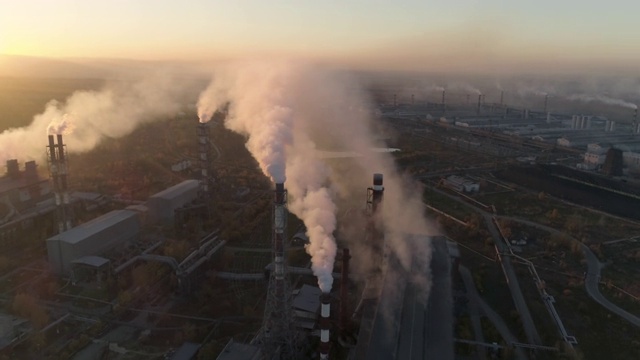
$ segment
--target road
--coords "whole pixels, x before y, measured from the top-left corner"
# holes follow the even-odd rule
[[[469,301],[469,312],[476,341],[483,344],[485,341],[481,323],[481,313],[479,309],[479,299],[480,297],[475,286],[473,279],[469,270],[465,266],[460,266],[459,270],[466,289],[467,297]],[[486,359],[486,347],[478,345],[477,349],[480,359]]]
[[[585,282],[585,288],[588,294],[591,298],[602,306],[636,326],[640,328],[640,318],[630,313],[611,302],[602,295],[599,289],[599,284],[602,266],[595,254],[584,244],[578,240],[554,228],[531,221],[515,217],[500,216],[500,218],[508,219],[544,230],[554,234],[561,234],[569,237],[571,240],[576,242],[580,245],[585,257],[588,267]]]
[[[502,257],[501,262],[502,268],[516,308],[520,316],[525,333],[529,344],[538,345],[542,344],[534,322],[523,295],[516,275],[509,257]],[[483,216],[488,229],[496,245],[501,253],[506,252],[506,245],[493,221],[493,215],[472,205],[465,201],[457,197],[433,187],[430,187],[431,190],[438,193],[446,196],[453,200],[471,208]]]

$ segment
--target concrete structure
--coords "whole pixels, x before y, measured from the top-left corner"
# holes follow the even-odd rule
[[[59,275],[71,275],[71,262],[86,256],[99,255],[117,246],[133,239],[138,235],[140,228],[138,216],[136,212],[128,210],[115,210],[72,229],[56,235],[46,240],[49,262],[53,272]]]
[[[148,218],[151,223],[164,223],[173,225],[175,210],[191,202],[197,197],[200,183],[196,180],[186,180],[178,184],[153,195],[147,200],[148,214]]]
[[[39,179],[36,169],[38,167],[34,161],[26,162],[24,171],[20,172],[18,161],[14,159],[7,161],[7,173],[4,177],[0,178],[0,201],[6,205],[9,213],[14,213],[36,205],[35,204],[48,198],[51,196],[51,188],[47,179]]]
[[[331,347],[330,340],[330,320],[331,298],[329,293],[324,293],[321,297],[320,339],[320,343],[319,350],[321,360],[328,360]]]
[[[448,187],[454,190],[461,192],[474,192],[479,191],[479,183],[474,182],[471,180],[461,176],[452,175],[442,180],[443,184]]]

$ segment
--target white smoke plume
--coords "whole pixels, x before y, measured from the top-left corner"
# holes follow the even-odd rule
[[[482,93],[480,90],[469,84],[460,82],[454,82],[447,85],[447,90],[450,90],[456,92],[462,92],[473,95],[481,95]]]
[[[386,192],[383,214],[387,241],[405,269],[410,269],[414,254],[423,254],[422,259],[428,259],[430,255],[428,242],[415,243],[409,240],[417,234],[426,235],[434,233],[423,215],[425,211],[421,202],[412,200],[422,190],[397,173],[391,154],[369,151],[377,146],[370,121],[372,109],[368,98],[349,74],[324,69],[314,65],[286,62],[246,62],[229,66],[216,73],[208,89],[202,93],[198,102],[201,120],[206,121],[217,110],[228,103],[228,115],[224,125],[232,130],[248,136],[247,147],[258,161],[263,172],[276,181],[271,170],[275,161],[284,161],[290,210],[305,222],[310,242],[306,249],[312,257],[312,266],[322,292],[330,291],[336,247],[334,236],[336,228],[336,214],[340,206],[364,206],[363,192],[371,183],[371,175],[376,172],[384,172]],[[333,161],[320,156],[322,150],[358,153],[360,157]],[[352,247],[371,246],[362,242],[362,229],[358,229],[360,236],[346,237]],[[278,150],[279,155],[266,157],[263,153]]]
[[[37,160],[45,156],[46,134],[65,134],[69,152],[81,152],[90,150],[105,137],[121,137],[132,132],[139,124],[175,114],[180,109],[180,99],[187,84],[184,80],[165,74],[156,74],[136,81],[122,81],[111,83],[98,91],[78,91],[69,96],[63,103],[53,100],[48,103],[42,113],[35,115],[30,125],[24,127],[8,129],[0,133],[0,163],[12,158]]]
[[[577,94],[566,97],[570,100],[575,101],[579,101],[587,103],[594,102],[598,102],[609,105],[618,106],[631,109],[638,109],[637,105],[626,101],[621,99],[612,98],[608,96],[602,95],[597,95],[593,96],[584,94]]]

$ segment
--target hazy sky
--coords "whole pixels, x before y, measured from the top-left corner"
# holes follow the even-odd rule
[[[464,69],[475,64],[480,67],[609,66],[637,66],[640,59],[640,2],[631,0],[585,1],[533,0],[406,0],[402,1],[360,0],[343,1],[331,0],[187,0],[0,0],[0,53],[54,57],[97,57],[174,60],[214,60],[220,58],[275,55],[296,56],[368,66],[420,68],[449,68]]]

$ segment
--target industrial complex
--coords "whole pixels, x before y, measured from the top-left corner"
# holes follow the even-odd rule
[[[342,212],[337,222],[358,222],[357,234],[336,231],[336,256],[331,272],[333,287],[321,291],[311,259],[304,251],[310,240],[304,223],[289,212],[290,201],[287,181],[255,181],[256,166],[221,162],[226,150],[239,148],[214,143],[214,139],[241,143],[244,139],[219,134],[214,122],[193,124],[191,118],[179,120],[196,133],[178,166],[161,168],[172,181],[149,183],[162,189],[143,199],[74,188],[73,157],[61,133],[42,138],[49,178],[30,160],[21,169],[18,158],[6,162],[6,173],[0,180],[0,244],[7,253],[20,254],[0,278],[5,302],[1,351],[9,357],[38,354],[44,359],[127,359],[140,358],[246,360],[271,359],[535,359],[576,358],[582,342],[579,320],[567,313],[569,299],[582,285],[597,304],[582,300],[582,311],[612,311],[637,332],[638,316],[600,300],[598,285],[601,267],[593,252],[605,257],[597,230],[577,221],[566,204],[597,213],[603,225],[610,213],[636,231],[640,213],[624,210],[639,204],[640,130],[636,109],[625,123],[602,116],[553,112],[546,96],[543,109],[512,107],[501,100],[491,104],[480,94],[477,102],[449,103],[444,90],[435,102],[400,101],[396,95],[379,102],[375,121],[396,137],[392,158],[407,175],[421,184],[414,197],[427,217],[437,219],[438,234],[405,233],[392,235],[384,213],[386,197],[395,196],[383,172],[367,174],[373,182],[358,184],[362,194],[358,204]],[[557,292],[557,276],[574,276],[569,285]],[[527,218],[514,207],[535,202]],[[22,260],[27,238],[32,256]],[[402,237],[402,252],[390,241]],[[29,310],[17,306],[20,295]],[[363,155],[343,153],[344,159]],[[562,273],[546,271],[555,265]],[[488,286],[499,288],[494,296]]]

